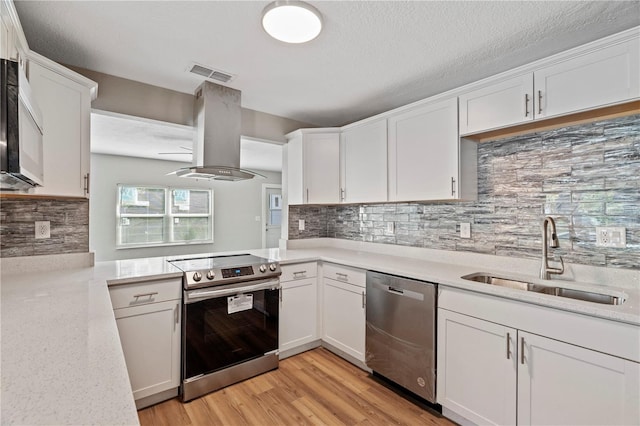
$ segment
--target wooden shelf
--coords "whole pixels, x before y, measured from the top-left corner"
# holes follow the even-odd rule
[[[640,114],[640,100],[631,102],[573,114],[536,121],[530,122],[520,125],[469,135],[463,136],[463,138],[479,142],[487,142],[510,137],[531,133],[545,131],[563,127],[587,123],[626,116]]]

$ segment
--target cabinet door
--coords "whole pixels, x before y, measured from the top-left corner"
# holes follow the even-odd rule
[[[297,205],[305,203],[304,168],[304,161],[303,142],[302,135],[298,135],[287,142],[286,149],[286,163],[287,167],[286,174],[286,179],[287,199],[288,205]]]
[[[309,278],[296,281],[282,282],[281,299],[281,307],[279,319],[279,348],[281,352],[313,341],[318,339],[317,330],[317,282],[316,278]]]
[[[537,105],[535,111],[537,118],[550,117],[622,102],[640,97],[640,39],[635,39],[580,56],[536,71],[534,75],[534,85]]]
[[[36,194],[82,197],[88,196],[87,176],[89,171],[90,145],[90,94],[88,88],[62,75],[43,66],[32,60],[29,64],[29,79],[34,95],[43,117],[43,130],[44,186],[36,189]]]
[[[519,349],[524,351],[519,355],[518,370],[518,425],[544,424],[569,425],[605,425],[640,424],[638,380],[640,370],[637,363],[547,338],[519,331],[518,336]]]
[[[3,3],[0,7],[2,8],[0,15],[0,58],[5,59],[10,59],[10,34],[11,36],[10,28],[11,28],[8,16],[5,17],[4,10],[5,6],[6,7]]]
[[[458,155],[457,98],[420,107],[390,118],[388,122],[389,160],[389,201],[436,200],[457,198],[455,187],[458,179]]]
[[[516,330],[500,325],[438,308],[438,349],[437,354],[438,366],[437,397],[438,403],[477,424],[510,425],[516,422],[516,361],[517,354],[515,348]]]
[[[176,300],[128,308],[118,309],[114,311],[129,376],[134,396],[136,400],[167,390],[178,387],[180,383],[180,320],[181,300]]]
[[[343,180],[342,185],[341,201],[349,203],[370,202],[378,202],[387,201],[387,120],[382,120],[347,130],[342,133],[341,146],[341,163]]]
[[[504,127],[533,120],[534,116],[533,107],[533,75],[529,73],[518,77],[512,78],[459,96],[460,108],[460,135],[476,133],[491,129]]]
[[[365,356],[365,329],[366,325],[365,306],[366,293],[364,288],[324,278],[323,340],[359,360],[364,362]]]
[[[340,166],[339,159],[339,146],[340,142],[338,133],[333,133],[329,134],[305,134],[303,142],[304,160],[305,200],[307,204],[339,203],[339,177],[339,170]]]

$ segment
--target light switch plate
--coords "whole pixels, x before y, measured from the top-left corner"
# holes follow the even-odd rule
[[[626,227],[596,227],[596,246],[601,247],[626,248]]]
[[[299,230],[301,231],[305,230],[305,220],[302,219],[298,221],[299,223]]]
[[[460,223],[460,237],[463,238],[471,238],[471,230],[470,223]]]

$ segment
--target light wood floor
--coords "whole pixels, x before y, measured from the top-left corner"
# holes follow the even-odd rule
[[[261,426],[276,425],[455,425],[446,419],[431,413],[406,400],[373,379],[366,373],[323,348],[319,348],[281,361],[278,369],[231,386],[184,404],[177,398],[140,411],[139,418],[142,426],[155,425],[257,425]]]

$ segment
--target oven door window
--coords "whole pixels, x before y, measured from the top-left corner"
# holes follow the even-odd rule
[[[233,296],[217,297],[196,302],[185,305],[185,349],[184,353],[185,379],[214,372],[261,356],[278,348],[278,311],[279,307],[278,290],[261,290]]]

